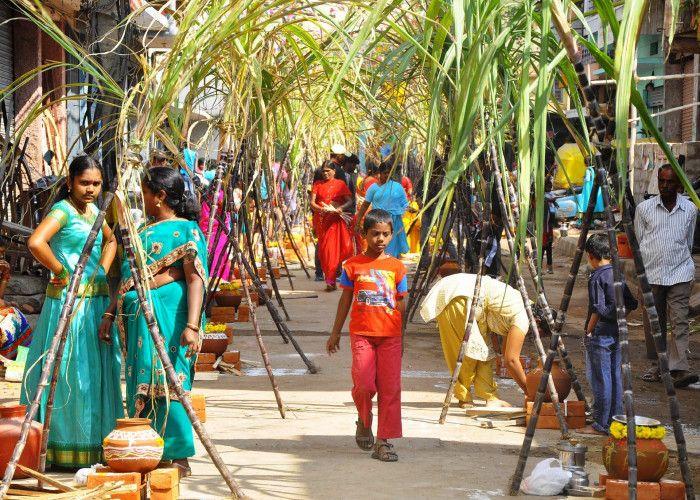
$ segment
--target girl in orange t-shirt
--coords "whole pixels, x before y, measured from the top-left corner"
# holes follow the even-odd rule
[[[353,398],[358,412],[355,439],[358,446],[365,451],[373,450],[372,458],[388,462],[398,461],[398,457],[388,439],[402,437],[401,412],[401,371],[403,323],[405,318],[405,303],[403,299],[407,292],[406,268],[401,261],[384,252],[393,235],[392,216],[384,210],[375,209],[368,212],[363,222],[363,236],[368,248],[361,254],[344,261],[340,284],[342,291],[332,332],[327,342],[327,350],[330,355],[338,351],[342,326],[350,312],[350,334],[352,357]],[[377,393],[379,413],[376,444],[372,432],[372,399]]]

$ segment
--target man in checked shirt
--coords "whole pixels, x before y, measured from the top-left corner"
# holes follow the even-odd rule
[[[698,375],[690,370],[687,354],[689,343],[689,299],[694,282],[695,268],[691,253],[697,214],[697,207],[680,193],[682,189],[680,179],[668,163],[658,169],[658,181],[659,195],[644,201],[638,205],[635,216],[635,229],[649,282],[651,284],[662,332],[662,343],[666,346],[668,315],[674,324],[675,349],[669,349],[669,368],[676,388],[683,388],[698,381]],[[658,367],[655,363],[643,376],[643,380],[650,382],[660,381]],[[647,358],[656,360],[656,354],[651,333],[646,329]]]

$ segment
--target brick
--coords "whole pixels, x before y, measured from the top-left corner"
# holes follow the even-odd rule
[[[559,422],[556,415],[540,415],[538,418],[536,428],[539,429],[559,429]],[[571,429],[577,429],[585,427],[585,416],[566,416],[567,426]],[[526,426],[530,420],[530,416],[526,415]]]
[[[216,360],[216,355],[213,353],[199,353],[197,357],[197,364],[213,364]]]
[[[602,473],[599,476],[599,483],[598,481],[599,486],[605,486],[609,475]]]
[[[565,415],[568,417],[572,416],[575,417],[585,416],[585,403],[582,401],[573,400],[569,401],[566,401],[561,405]],[[545,402],[540,409],[540,416],[556,416],[554,404]],[[529,416],[531,414],[534,403],[526,400],[526,411]]]
[[[213,365],[213,363],[203,363],[197,362],[195,367],[195,371],[198,372],[211,372],[215,371],[215,369]]]
[[[227,323],[235,321],[236,314],[235,307],[212,306],[211,311],[210,321],[214,323]]]
[[[239,362],[240,360],[240,351],[236,350],[234,350],[223,353],[223,362],[231,364],[235,364]]]
[[[169,468],[161,468],[153,470],[150,474],[149,481],[150,488],[163,489],[168,489],[179,486],[179,478],[178,469],[171,467]]]
[[[117,500],[141,500],[141,488],[133,485],[125,486],[108,492],[109,498]]]
[[[245,322],[249,321],[250,307],[246,304],[241,304],[238,309],[238,313],[237,316],[236,321],[241,322]]]
[[[275,279],[280,279],[281,275],[281,273],[279,267],[273,267],[272,269],[273,275]]]
[[[206,422],[206,402],[204,394],[192,393],[190,395],[192,403],[193,408],[199,419],[202,423]]]
[[[660,488],[661,500],[683,500],[686,498],[685,489],[685,484],[681,481],[661,479],[660,484]]]
[[[628,500],[628,480],[611,479],[606,480],[606,499],[613,500]],[[637,482],[637,500],[661,500],[660,483],[644,482]]]
[[[108,482],[112,482],[123,481],[127,485],[134,485],[139,486],[141,483],[141,474],[137,472],[126,473],[110,472],[101,472],[97,473],[92,473],[87,476],[87,487],[92,488]]]

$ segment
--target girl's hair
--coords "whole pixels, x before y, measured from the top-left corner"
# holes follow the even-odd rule
[[[381,223],[385,223],[389,225],[393,234],[393,227],[392,216],[386,211],[382,209],[371,209],[365,216],[363,223],[363,232],[365,233],[377,224]]]
[[[608,236],[604,234],[593,234],[587,239],[585,246],[585,251],[592,255],[594,257],[599,260],[606,259],[610,259],[610,248]]]
[[[333,162],[329,160],[325,160],[322,165],[321,169],[323,170],[328,169],[332,169],[334,172],[335,170],[335,166]]]
[[[68,174],[61,182],[57,196],[55,201],[60,201],[69,197],[69,187],[75,178],[76,177],[91,169],[97,169],[102,176],[103,172],[101,166],[95,159],[87,155],[82,155],[75,157],[69,165]]]
[[[380,164],[377,168],[377,173],[386,173],[391,171],[394,166],[395,162],[393,157],[389,156],[383,161]],[[400,171],[400,166],[396,164],[396,169]]]
[[[147,170],[144,176],[143,183],[155,194],[164,191],[166,195],[165,202],[168,206],[174,210],[177,216],[183,218],[194,221],[198,220],[200,211],[200,206],[192,194],[185,190],[185,184],[181,174],[176,170],[169,167],[154,167]]]

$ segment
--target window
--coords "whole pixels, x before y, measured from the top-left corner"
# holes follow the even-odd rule
[[[651,42],[649,46],[649,54],[652,55],[657,55],[659,52],[659,42],[657,41],[653,41],[655,42]]]
[[[597,45],[598,45],[599,36],[599,32],[597,31],[596,31],[592,33],[591,40],[592,41]]]

